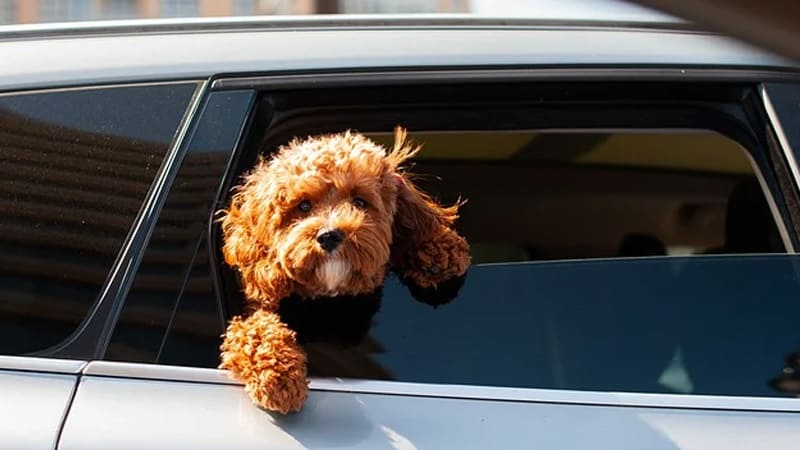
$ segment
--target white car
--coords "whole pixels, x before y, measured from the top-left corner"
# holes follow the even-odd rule
[[[0,32],[0,352],[0,449],[296,448],[401,449],[796,449],[800,443],[800,325],[800,174],[796,160],[800,142],[800,67],[661,15],[624,21],[589,13],[581,21],[573,13],[541,20],[404,17],[154,21],[5,27]],[[446,201],[467,198],[457,229],[471,242],[473,264],[457,299],[436,309],[413,301],[394,277],[387,280],[382,304],[367,339],[351,347],[308,341],[312,392],[302,412],[283,416],[258,409],[218,366],[220,336],[228,319],[241,312],[242,298],[236,274],[221,262],[215,212],[226,205],[231,187],[256,158],[295,137],[354,128],[388,144],[393,126],[404,125],[423,148],[414,167],[424,188]]]

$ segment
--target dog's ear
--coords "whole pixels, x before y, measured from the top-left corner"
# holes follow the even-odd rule
[[[465,239],[453,229],[461,202],[448,206],[441,205],[430,196],[415,186],[403,165],[421,149],[407,143],[405,130],[398,127],[395,131],[395,142],[393,151],[387,155],[390,171],[390,175],[397,186],[396,209],[393,224],[393,241],[391,251],[391,264],[416,299],[434,305],[448,302],[457,295],[470,262],[469,247]]]
[[[270,310],[276,309],[280,300],[289,294],[289,280],[275,264],[274,250],[269,245],[280,221],[280,215],[274,202],[280,194],[270,175],[267,161],[261,158],[252,172],[245,176],[232,197],[229,208],[220,212],[220,219],[223,237],[223,246],[222,250],[226,263],[238,270],[241,276],[244,293],[248,301],[260,307]]]

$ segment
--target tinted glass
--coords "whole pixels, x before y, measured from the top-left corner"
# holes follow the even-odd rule
[[[781,373],[785,357],[800,345],[800,328],[796,327],[800,311],[800,258],[786,255],[766,256],[708,256],[476,265],[471,268],[459,296],[453,302],[435,309],[415,301],[393,276],[387,280],[381,307],[368,338],[357,349],[310,352],[311,373],[319,375],[390,379],[400,381],[586,390],[734,395],[778,396],[782,393],[770,387],[770,382]]]
[[[0,354],[18,354],[41,350],[58,343],[74,330],[96,298],[162,161],[196,86],[192,84],[166,84],[63,91],[0,96],[0,208],[0,327]]]
[[[195,133],[191,138],[187,153],[168,196],[124,307],[105,357],[116,360],[214,366],[218,358],[217,350],[223,322],[218,302],[214,293],[208,259],[209,255],[206,239],[209,219],[214,209],[213,202],[229,157],[237,141],[250,106],[251,92],[214,93],[203,110]]]
[[[219,348],[225,325],[220,309],[220,304],[215,296],[208,256],[209,251],[205,237],[194,260],[184,289],[157,357],[157,363],[203,367],[216,367],[219,362]]]
[[[775,110],[781,123],[781,127],[793,150],[796,158],[800,158],[800,85],[796,84],[780,83],[768,83],[765,86],[769,99]]]

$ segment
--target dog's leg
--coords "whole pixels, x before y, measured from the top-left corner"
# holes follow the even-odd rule
[[[458,204],[446,207],[439,204],[426,194],[417,189],[410,181],[399,175],[395,179],[398,185],[397,210],[393,227],[392,266],[409,289],[415,299],[436,306],[450,301],[456,296],[464,281],[465,275],[470,263],[469,246],[464,238],[457,233],[452,227],[457,217]]]
[[[296,334],[283,323],[277,313],[260,309],[245,319],[236,316],[229,324],[221,348],[222,352],[220,368],[229,370],[234,378],[244,383],[246,391],[256,404],[268,410],[285,414],[291,411],[299,411],[308,395],[308,382],[306,378],[306,355],[296,340]]]

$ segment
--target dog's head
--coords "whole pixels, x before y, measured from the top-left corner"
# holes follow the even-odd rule
[[[222,219],[224,243],[223,252],[226,262],[240,270],[246,297],[266,307],[274,307],[278,301],[293,293],[309,298],[339,295],[354,295],[372,291],[382,284],[392,261],[402,261],[416,246],[448,229],[456,218],[457,205],[443,208],[412,184],[401,166],[419,150],[406,144],[404,130],[397,128],[394,149],[388,151],[360,134],[348,132],[296,140],[281,148],[273,157],[260,159],[254,169],[244,177]]]

